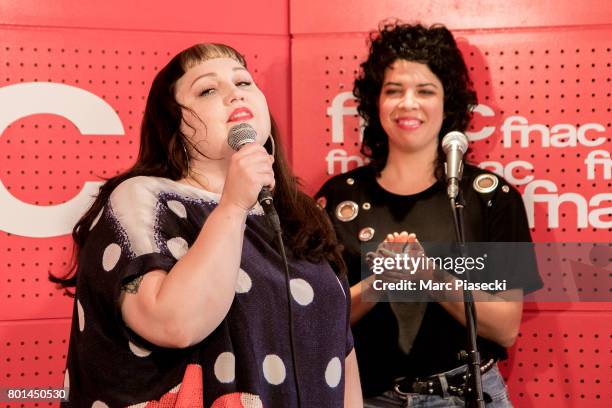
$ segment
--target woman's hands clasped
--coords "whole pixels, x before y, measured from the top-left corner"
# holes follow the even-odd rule
[[[375,252],[370,252],[366,254],[366,260],[368,264],[381,279],[387,282],[399,282],[403,280],[426,280],[430,279],[434,269],[429,267],[424,249],[418,240],[415,234],[404,231],[399,233],[388,234],[384,241],[379,244]],[[379,268],[372,268],[377,265]]]

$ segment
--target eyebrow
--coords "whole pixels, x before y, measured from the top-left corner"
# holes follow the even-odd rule
[[[206,73],[199,76],[195,78],[192,82],[190,87],[194,87],[192,86],[200,79],[206,77],[216,77],[217,75],[216,73],[212,72],[208,73]],[[239,67],[235,67],[231,70],[235,71],[239,71],[242,70],[246,71],[248,70],[244,67],[240,66]]]
[[[390,86],[403,86],[403,84],[398,82],[394,82],[390,81],[383,84],[383,87]],[[419,83],[415,86],[417,87],[421,87],[432,86],[436,88],[439,87],[434,83]]]

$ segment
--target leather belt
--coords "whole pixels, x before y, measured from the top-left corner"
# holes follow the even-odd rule
[[[433,375],[423,379],[416,378],[412,379],[405,377],[397,380],[394,389],[401,397],[406,398],[410,393],[414,393],[426,395],[436,395],[444,397],[446,392],[451,395],[463,396],[467,377],[467,367],[465,370],[454,374],[445,374],[445,373]],[[481,374],[483,374],[490,370],[496,363],[496,359],[491,359],[480,366]]]

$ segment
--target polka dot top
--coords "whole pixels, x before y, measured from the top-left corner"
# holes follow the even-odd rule
[[[61,406],[88,407],[213,407],[218,408],[297,407],[296,384],[298,384],[303,407],[341,407],[344,399],[344,360],[354,346],[349,326],[350,301],[346,278],[337,276],[327,263],[315,264],[289,256],[291,298],[287,299],[285,280],[281,258],[275,246],[272,233],[258,204],[248,215],[245,227],[242,257],[232,306],[222,323],[199,344],[183,349],[171,349],[155,346],[131,331],[122,320],[119,303],[122,286],[149,271],[159,269],[169,271],[195,240],[205,220],[218,204],[218,195],[162,178],[134,177],[120,184],[112,193],[107,204],[91,225],[91,232],[79,255],[78,279],[64,386],[69,388],[69,401]],[[295,378],[289,338],[288,301],[292,302],[297,379]]]

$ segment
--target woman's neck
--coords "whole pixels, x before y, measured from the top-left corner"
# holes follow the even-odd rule
[[[195,187],[214,193],[221,194],[223,190],[224,185],[227,174],[227,163],[223,160],[200,160],[202,161],[191,160],[189,166],[189,174],[182,181]]]
[[[399,195],[409,195],[418,193],[425,190],[431,186],[436,182],[435,173],[435,156],[418,153],[407,153],[390,150],[386,164],[377,182],[386,190]]]

